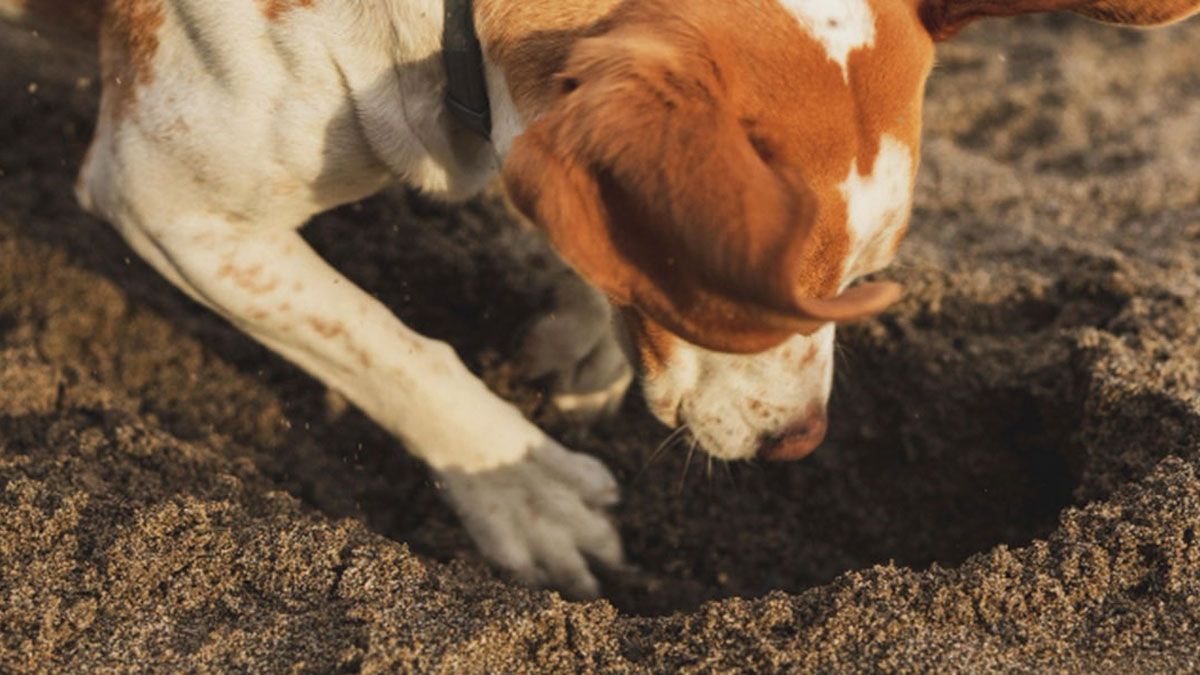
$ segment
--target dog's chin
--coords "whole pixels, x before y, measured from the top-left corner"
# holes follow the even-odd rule
[[[726,461],[746,460],[755,457],[766,436],[743,421],[743,416],[731,408],[724,411],[701,412],[693,409],[684,398],[678,402],[650,404],[650,411],[661,423],[677,432],[683,446],[689,449],[694,448],[714,458]],[[681,428],[687,433],[679,433]]]
[[[758,432],[744,425],[738,426],[732,425],[709,428],[703,427],[691,428],[692,437],[697,441],[697,448],[713,458],[725,461],[740,461],[755,458],[765,438]]]
[[[691,452],[693,448],[719,460],[728,461],[750,460],[762,456],[763,450],[769,448],[779,436],[779,431],[768,428],[757,428],[748,421],[754,417],[751,411],[741,409],[734,403],[716,406],[699,403],[706,397],[690,397],[686,395],[676,397],[664,396],[656,398],[647,397],[647,408],[658,421],[673,431],[673,436],[681,446]],[[643,379],[643,388],[647,383]]]

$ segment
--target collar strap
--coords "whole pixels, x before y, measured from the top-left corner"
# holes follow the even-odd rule
[[[472,0],[444,0],[445,10],[443,44],[443,57],[447,78],[446,105],[454,117],[465,126],[486,138],[490,138],[492,127],[490,104],[481,48],[474,22]]]

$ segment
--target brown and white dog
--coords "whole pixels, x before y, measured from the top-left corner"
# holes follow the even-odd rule
[[[396,180],[451,200],[474,195],[500,170],[512,198],[574,269],[604,295],[568,294],[553,316],[536,323],[528,345],[539,373],[556,375],[563,406],[612,407],[630,380],[610,316],[622,318],[652,411],[668,426],[686,426],[708,453],[721,458],[798,458],[814,450],[824,437],[835,323],[873,315],[894,301],[900,289],[891,284],[850,284],[890,263],[907,225],[919,151],[923,91],[936,44],[978,17],[1069,9],[1100,20],[1131,25],[1159,25],[1196,13],[1200,0],[475,0],[475,15],[495,125],[488,143],[457,126],[444,105],[443,0],[0,0],[0,15],[98,26],[104,87],[96,135],[77,185],[83,208],[111,222],[140,255],[183,291],[347,397],[441,475],[449,498],[486,557],[527,583],[557,586],[581,597],[598,592],[587,561],[620,565],[621,542],[602,510],[617,500],[617,484],[601,463],[563,448],[473,377],[449,347],[411,332],[383,306],[321,260],[296,231],[316,213],[371,194]]]

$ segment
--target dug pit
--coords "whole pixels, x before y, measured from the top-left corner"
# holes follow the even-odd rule
[[[1063,508],[1076,502],[1089,455],[1079,431],[1096,425],[1088,417],[1088,387],[1073,343],[1084,332],[1111,322],[1126,302],[1110,269],[1097,284],[1072,289],[1043,282],[973,298],[958,279],[915,280],[926,294],[938,289],[937,307],[918,300],[876,323],[842,331],[838,386],[831,404],[833,424],[828,443],[808,460],[791,464],[713,464],[682,439],[662,449],[646,440],[667,434],[644,421],[637,434],[621,434],[591,447],[627,476],[626,501],[618,512],[631,557],[644,573],[609,581],[612,602],[634,615],[691,611],[705,601],[725,597],[759,597],[775,589],[793,593],[828,583],[842,573],[888,562],[921,570],[931,565],[956,566],[972,555],[1001,545],[1022,546],[1053,531]]]

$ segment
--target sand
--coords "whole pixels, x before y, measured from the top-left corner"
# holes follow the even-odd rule
[[[882,318],[844,330],[829,446],[798,465],[712,465],[676,446],[650,459],[665,435],[634,394],[618,418],[588,433],[571,429],[541,408],[536,388],[514,380],[510,360],[520,325],[547,297],[528,265],[496,256],[494,242],[513,236],[509,216],[495,195],[455,210],[410,196],[371,199],[317,219],[306,235],[331,261],[420,330],[453,343],[475,371],[574,447],[606,459],[626,488],[616,516],[637,570],[606,580],[606,599],[582,604],[506,584],[483,564],[424,472],[401,447],[310,379],[181,296],[140,262],[108,228],[78,212],[70,188],[91,129],[97,90],[91,61],[0,28],[0,672],[154,669],[228,671],[822,670],[1185,671],[1200,668],[1200,20],[1155,33],[1114,30],[1063,16],[979,25],[944,49],[930,88],[924,161],[912,233],[890,277],[908,285],[907,299]]]

